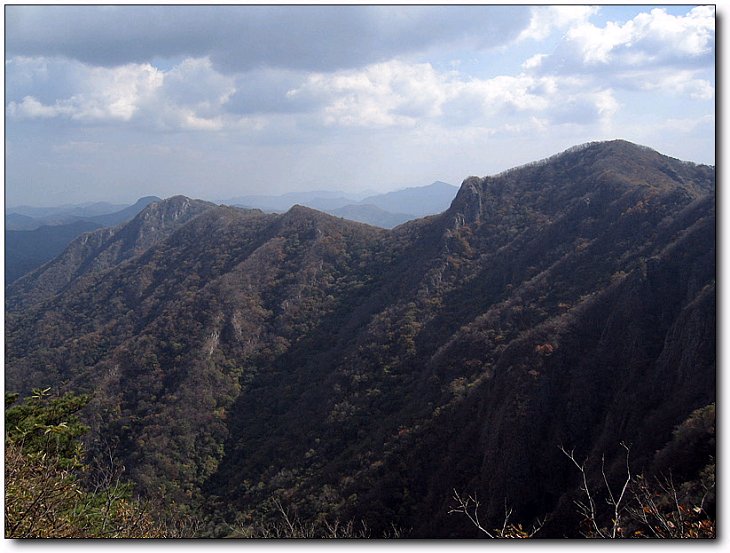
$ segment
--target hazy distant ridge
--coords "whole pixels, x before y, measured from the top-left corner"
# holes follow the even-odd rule
[[[102,202],[83,206],[61,206],[57,208],[34,208],[25,206],[17,208],[25,213],[35,213],[43,218],[37,218],[21,213],[13,213],[6,217],[5,270],[5,282],[6,286],[59,255],[75,238],[86,232],[102,227],[110,227],[129,221],[149,205],[161,200],[154,195],[138,199],[132,206],[124,207]],[[112,212],[100,212],[102,209],[117,209]],[[12,221],[21,228],[13,228]]]
[[[294,192],[277,196],[261,195],[252,195],[233,198],[223,203],[241,207],[262,209],[266,211],[283,212],[295,205],[302,205],[348,219],[385,228],[391,228],[407,221],[421,217],[440,213],[448,209],[459,188],[439,180],[427,186],[407,188],[391,192],[369,196],[362,199],[337,191]]]

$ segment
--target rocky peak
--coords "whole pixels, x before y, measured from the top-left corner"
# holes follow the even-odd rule
[[[73,280],[83,276],[102,271],[143,252],[155,244],[166,238],[187,222],[206,211],[216,207],[213,203],[188,198],[184,196],[176,196],[150,204],[129,222],[113,228],[105,228],[82,235],[70,243],[64,252],[55,259],[14,283],[8,290],[7,309],[21,308],[52,296]]]
[[[606,200],[633,193],[636,198],[659,194],[674,194],[691,200],[715,192],[715,172],[714,167],[678,160],[659,153],[652,149],[623,140],[602,141],[575,146],[548,158],[510,169],[489,177],[468,177],[463,183],[447,214],[452,228],[465,224],[477,223],[497,212],[505,213],[516,207],[544,214],[550,217],[562,212],[575,202],[590,202],[593,195],[601,195]]]

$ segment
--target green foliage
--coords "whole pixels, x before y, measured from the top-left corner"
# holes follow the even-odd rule
[[[25,454],[32,456],[51,456],[57,459],[59,466],[66,468],[75,468],[81,463],[83,450],[78,438],[88,431],[88,427],[81,423],[77,415],[80,410],[87,405],[90,399],[88,395],[79,395],[68,393],[60,397],[53,397],[50,393],[50,388],[32,390],[32,395],[19,404],[14,406],[19,394],[5,394],[5,417],[6,439],[20,446]]]
[[[78,438],[88,430],[80,421],[77,414],[89,401],[89,397],[68,393],[60,397],[53,397],[48,388],[34,390],[32,395],[16,406],[19,395],[6,393],[5,432],[5,538],[55,538],[164,537],[168,533],[154,518],[149,508],[132,499],[132,485],[120,480],[118,472],[111,468],[94,471],[84,462],[83,448]]]

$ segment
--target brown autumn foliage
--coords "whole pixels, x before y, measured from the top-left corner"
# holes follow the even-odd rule
[[[270,497],[279,497],[304,520],[363,520],[376,536],[395,525],[418,537],[463,537],[475,534],[468,522],[448,515],[451,490],[473,490],[483,500],[484,520],[501,522],[506,498],[516,521],[549,515],[541,535],[579,535],[570,499],[578,484],[555,443],[570,443],[587,458],[596,458],[622,440],[631,441],[637,474],[650,470],[655,453],[672,440],[672,430],[694,410],[715,401],[715,168],[684,163],[620,140],[566,152],[555,158],[491,177],[466,179],[449,211],[387,231],[341,220],[300,206],[280,215],[210,206],[156,241],[150,226],[121,227],[107,254],[83,256],[76,250],[58,259],[59,279],[29,278],[9,292],[6,319],[6,384],[10,390],[52,385],[95,395],[83,413],[92,455],[110,446],[140,492],[161,494],[165,501],[206,512],[206,535],[223,535],[232,520],[257,520]],[[623,466],[615,451],[605,458],[609,478]],[[681,447],[666,457],[679,462]]]

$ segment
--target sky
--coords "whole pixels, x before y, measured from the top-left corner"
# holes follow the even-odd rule
[[[309,190],[339,190],[347,193],[380,192],[443,181],[458,185],[469,175],[483,176],[538,159],[588,141],[624,138],[680,159],[715,164],[715,10],[713,6],[515,6],[270,6],[34,6],[5,6],[5,205],[53,205],[99,201],[130,203],[147,194],[167,197],[177,194],[217,201],[250,194],[273,194]]]

